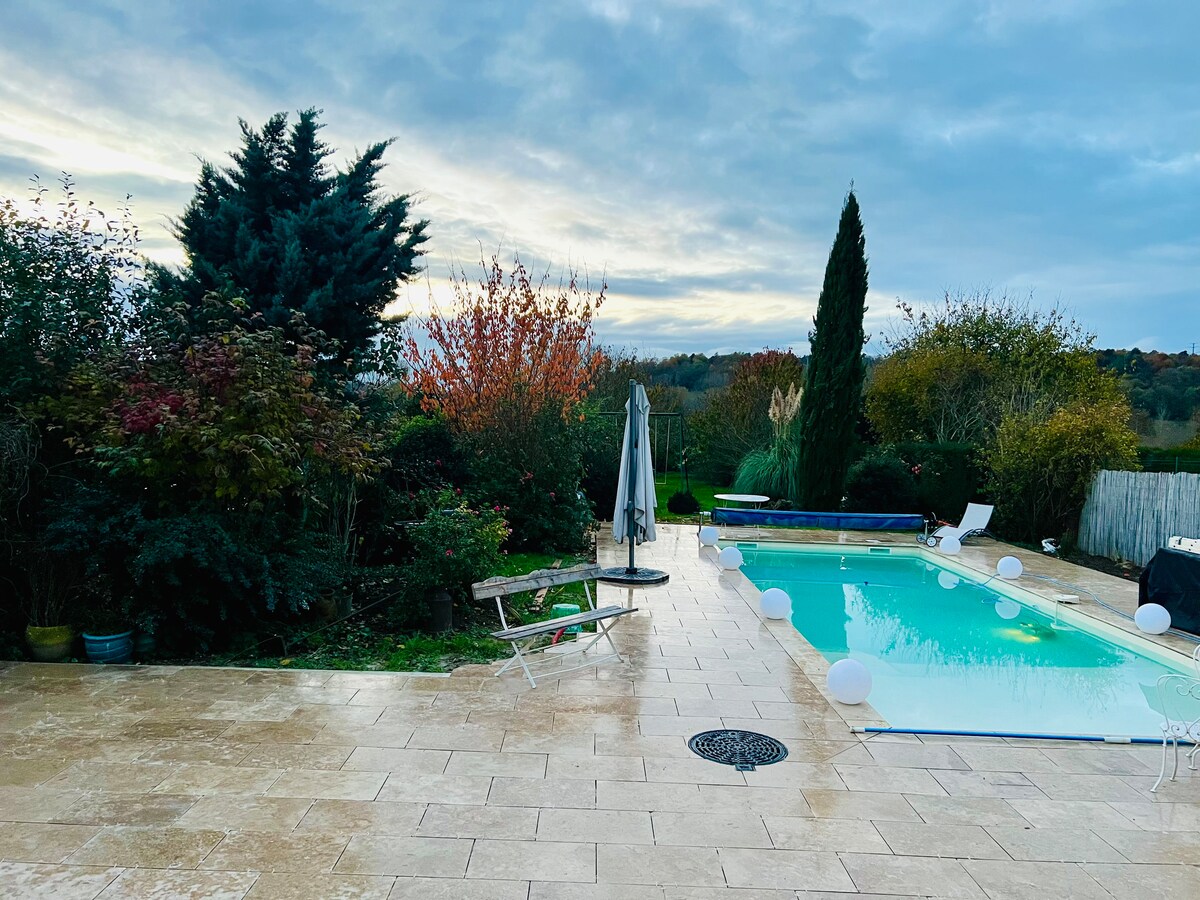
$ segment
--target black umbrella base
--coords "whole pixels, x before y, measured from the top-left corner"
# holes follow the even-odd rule
[[[664,571],[640,567],[632,569],[622,566],[617,566],[603,569],[599,575],[598,580],[606,583],[630,586],[649,586],[660,585],[668,582],[670,576]]]

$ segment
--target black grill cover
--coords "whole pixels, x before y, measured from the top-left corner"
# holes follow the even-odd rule
[[[1154,603],[1161,605],[1170,612],[1172,626],[1196,634],[1200,634],[1200,555],[1188,552],[1164,548],[1159,550],[1142,572],[1139,583],[1139,604]]]

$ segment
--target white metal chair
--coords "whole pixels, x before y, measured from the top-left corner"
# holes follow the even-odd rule
[[[923,539],[930,548],[936,546],[938,540],[948,537],[954,537],[961,541],[970,536],[978,534],[987,534],[987,528],[994,509],[992,505],[969,503],[958,526],[943,525]]]
[[[1178,769],[1179,741],[1191,742],[1193,746],[1185,752],[1189,769],[1196,770],[1196,756],[1200,748],[1200,678],[1168,673],[1157,680],[1157,693],[1160,710],[1164,717],[1161,727],[1163,736],[1163,754],[1159,777],[1150,792],[1156,792],[1165,778],[1168,758],[1168,745],[1173,748],[1173,762],[1171,780],[1175,779]]]

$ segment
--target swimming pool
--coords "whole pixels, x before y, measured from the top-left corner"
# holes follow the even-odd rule
[[[772,546],[738,544],[744,556],[743,572],[759,589],[782,588],[793,598],[793,626],[830,662],[849,657],[859,660],[872,672],[873,686],[867,702],[896,729],[1158,738],[1161,715],[1155,711],[1155,684],[1160,675],[1188,670],[1171,665],[1167,653],[1135,649],[1138,639],[1103,636],[1088,628],[1079,615],[1059,615],[1035,607],[1001,581],[982,584],[944,567],[915,548],[830,547],[826,545]]]

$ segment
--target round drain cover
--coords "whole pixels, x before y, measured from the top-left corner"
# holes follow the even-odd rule
[[[777,739],[758,733],[739,730],[714,730],[695,735],[688,742],[689,748],[700,757],[715,762],[733,766],[740,771],[753,771],[756,766],[776,763],[786,758],[788,754],[787,748]]]

